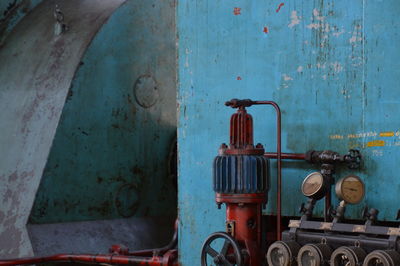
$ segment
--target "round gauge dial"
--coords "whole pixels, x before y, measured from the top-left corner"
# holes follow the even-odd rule
[[[359,203],[363,198],[364,197],[365,189],[364,184],[358,176],[352,175],[340,179],[336,184],[335,189],[337,195],[340,199],[345,201],[346,203],[355,204]]]
[[[322,194],[322,198],[324,195],[324,193],[320,193],[324,190],[324,179],[321,173],[317,172],[316,172],[309,174],[304,180],[301,187],[302,192],[305,196],[310,197],[320,196],[320,194]]]

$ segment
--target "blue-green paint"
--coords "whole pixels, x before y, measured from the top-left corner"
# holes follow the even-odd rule
[[[94,0],[75,0],[63,1],[61,7],[69,30],[60,35],[54,35],[54,14],[55,0],[45,0],[25,16],[6,37],[0,48],[0,120],[2,131],[0,135],[0,195],[0,240],[0,254],[1,258],[35,255],[26,226],[28,222],[39,223],[116,218],[135,215],[138,221],[144,216],[176,216],[174,178],[167,176],[167,155],[176,129],[176,69],[174,1],[131,1],[117,0],[110,1]],[[156,80],[156,88],[157,102],[149,108],[142,108],[136,102],[133,91],[137,78],[143,75]],[[140,84],[140,96],[145,103],[150,98]]]
[[[170,149],[176,135],[176,90],[174,1],[155,1],[128,1],[115,12],[97,34],[88,48],[74,77],[63,111],[54,141],[30,217],[31,223],[48,223],[117,218],[135,216],[176,216],[176,190],[173,179],[168,175],[168,160]],[[156,82],[158,98],[150,108],[144,108],[138,104],[134,91],[136,80],[143,75],[151,76]]]
[[[5,1],[0,1],[0,43],[2,43],[6,37],[24,16],[28,13],[39,4],[43,0],[7,0]]]
[[[225,214],[215,206],[211,175],[212,161],[220,144],[228,141],[229,116],[234,111],[224,106],[224,101],[233,98],[250,98],[256,100],[274,100],[280,105],[283,112],[283,152],[304,152],[309,149],[330,149],[343,153],[352,148],[359,148],[365,157],[363,169],[351,172],[358,175],[366,182],[367,193],[364,201],[358,205],[349,207],[346,214],[350,217],[360,219],[360,211],[366,204],[380,210],[380,219],[393,220],[397,211],[396,196],[400,187],[396,161],[400,152],[399,125],[398,121],[400,92],[398,84],[400,53],[395,45],[399,42],[399,24],[397,16],[400,10],[400,4],[397,0],[383,1],[350,1],[336,0],[294,1],[256,1],[191,0],[179,2],[177,13],[179,42],[179,127],[178,134],[179,156],[179,186],[180,254],[183,265],[199,264],[200,245],[210,233],[224,229]],[[283,215],[298,215],[299,204],[306,200],[300,193],[299,187],[306,174],[318,169],[301,162],[283,162]],[[263,143],[268,151],[275,151],[275,115],[272,108],[256,106],[249,109],[254,118],[255,130],[255,141]],[[272,164],[272,190],[269,196],[269,203],[265,213],[275,214],[275,165]],[[367,143],[374,140],[385,140],[385,147],[367,147]],[[395,137],[379,137],[380,132],[394,131]],[[339,168],[335,177],[341,177],[349,173],[346,169]],[[240,8],[240,15],[234,15],[234,8]],[[277,8],[281,2],[285,3],[277,13]],[[321,215],[321,205],[315,212]],[[264,27],[269,28],[265,34]]]

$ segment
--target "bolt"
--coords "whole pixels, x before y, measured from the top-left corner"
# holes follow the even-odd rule
[[[220,147],[220,149],[226,149],[229,147],[224,143],[222,143]]]
[[[263,148],[263,145],[260,143],[259,142],[256,146],[256,148],[261,149]]]
[[[253,219],[249,219],[247,222],[247,224],[248,228],[253,229],[255,228],[255,221]]]

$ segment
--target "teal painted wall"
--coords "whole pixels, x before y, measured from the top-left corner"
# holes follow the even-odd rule
[[[175,7],[174,0],[166,1],[155,1],[128,1],[115,12],[97,34],[88,48],[74,77],[62,114],[30,217],[29,223],[49,223],[117,218],[136,216],[176,216],[176,182],[170,172],[168,163],[171,147],[176,136],[176,90]]]
[[[360,211],[366,204],[380,210],[379,219],[393,220],[398,208],[397,203],[400,184],[397,174],[397,159],[400,154],[400,131],[399,114],[400,92],[398,85],[400,53],[396,46],[400,39],[397,15],[400,10],[400,4],[397,0],[378,1],[359,0],[355,1],[331,0],[297,1],[256,1],[190,0],[179,2],[178,9],[179,61],[179,124],[178,128],[179,162],[180,257],[184,266],[199,262],[200,247],[205,238],[213,232],[224,230],[225,213],[216,208],[212,186],[211,171],[212,161],[220,144],[228,141],[229,116],[233,111],[224,106],[224,101],[233,98],[250,98],[256,100],[274,100],[280,105],[283,112],[283,152],[304,152],[310,149],[330,149],[343,153],[352,148],[360,149],[365,159],[361,170],[352,171],[364,180],[367,190],[365,200],[358,205],[349,207],[346,213],[348,217],[360,219]],[[283,167],[283,215],[296,215],[300,203],[306,200],[299,191],[300,184],[306,174],[317,169],[300,162],[284,162]],[[275,151],[275,115],[272,108],[262,107],[253,107],[248,110],[253,115],[255,126],[255,141],[263,143],[268,151]],[[275,165],[273,164],[272,187],[266,214],[275,214]],[[346,169],[337,169],[337,179],[349,173]],[[321,215],[321,205],[315,212]]]

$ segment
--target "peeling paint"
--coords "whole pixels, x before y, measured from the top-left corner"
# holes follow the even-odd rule
[[[285,81],[293,80],[293,78],[286,74],[283,74],[282,77]]]
[[[364,202],[347,210],[346,215],[354,219],[360,219],[361,208],[367,204],[379,209],[381,219],[392,220],[398,207],[393,202],[379,196],[384,186],[383,182],[397,184],[390,190],[394,196],[399,189],[395,159],[400,155],[400,132],[398,137],[383,137],[360,134],[373,127],[377,132],[400,131],[399,126],[395,122],[399,115],[399,92],[396,88],[398,73],[396,64],[400,59],[400,51],[394,44],[400,42],[398,15],[398,0],[372,1],[337,1],[331,0],[299,1],[293,0],[287,1],[279,13],[275,14],[279,2],[267,1],[262,2],[242,1],[243,10],[251,10],[251,14],[239,23],[226,12],[226,6],[212,0],[201,1],[189,0],[180,9],[180,36],[184,46],[197,51],[192,55],[196,65],[189,66],[194,74],[191,78],[186,70],[180,69],[180,92],[185,98],[188,120],[181,114],[180,145],[180,213],[183,220],[180,229],[180,245],[182,264],[186,266],[198,260],[198,251],[207,236],[216,231],[224,230],[224,211],[215,208],[210,175],[211,161],[219,145],[227,140],[230,111],[215,103],[234,97],[271,99],[279,103],[284,114],[282,145],[287,152],[303,152],[311,148],[337,150],[344,153],[354,146],[362,150],[364,160],[363,169],[358,171],[342,169],[337,173],[337,178],[351,173],[359,175],[366,182],[367,196]],[[303,198],[298,188],[301,184],[301,177],[314,170],[301,163],[283,169],[286,177],[297,177],[283,184],[283,214],[288,215],[299,215],[296,210]],[[267,137],[274,134],[275,126],[265,114],[270,111],[250,108],[254,121],[260,129],[255,131],[254,140],[265,141],[265,147],[273,151],[275,144],[274,139]],[[265,214],[275,214],[275,191],[271,191]],[[379,138],[385,140],[385,146],[366,147],[366,143]],[[356,25],[363,25],[356,34],[359,41],[349,42]],[[299,24],[290,27],[292,10],[300,20]],[[238,72],[246,76],[246,82],[234,82]],[[209,64],[217,52],[221,59],[214,66]],[[270,32],[268,38],[261,32],[264,25],[268,25]],[[206,20],[208,25],[194,32],[193,25],[203,25]],[[221,28],[227,29],[230,39],[221,34]],[[216,105],[211,107],[204,107],[205,102]],[[317,207],[316,213],[321,214],[323,209]],[[180,65],[184,64],[184,59],[180,59]],[[354,133],[357,138],[347,136]],[[197,149],[204,142],[209,143]],[[283,74],[289,76],[286,81]]]
[[[342,28],[342,30],[336,32],[332,32],[332,35],[336,37],[338,37],[345,33],[345,32]]]
[[[313,15],[315,20],[320,21],[324,21],[325,17],[319,14],[321,13],[317,10],[319,9],[314,8],[313,11]]]
[[[280,3],[277,9],[276,8],[276,13],[278,13],[284,5],[284,3]]]
[[[349,43],[354,44],[357,42],[361,42],[363,39],[361,29],[361,25],[355,25],[352,34],[351,38],[349,39]]]
[[[318,23],[310,23],[312,24],[308,24],[306,27],[310,29],[318,29],[322,27],[322,25]]]
[[[297,11],[292,11],[291,14],[291,23],[287,26],[290,28],[291,28],[299,24],[300,22],[301,16],[300,18],[297,14]]]
[[[343,71],[343,66],[338,62],[334,62],[330,64],[332,68],[335,73],[341,73],[339,72]]]

